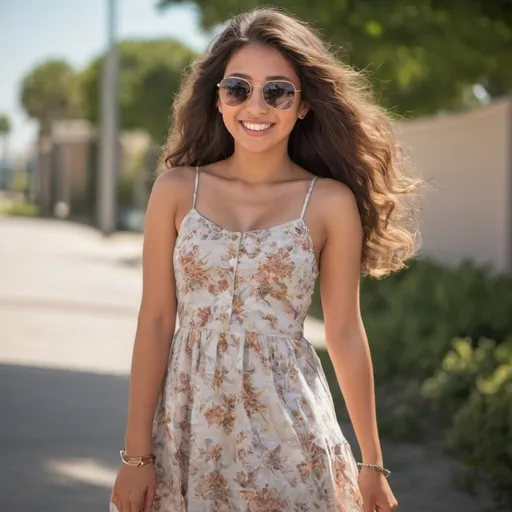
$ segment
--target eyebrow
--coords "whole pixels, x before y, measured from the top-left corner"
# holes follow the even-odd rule
[[[266,80],[285,80],[291,82],[292,82],[291,78],[288,77],[284,75],[270,75],[266,77]],[[230,76],[236,76],[247,79],[251,79],[253,78],[249,75],[242,73],[234,72],[227,75]]]

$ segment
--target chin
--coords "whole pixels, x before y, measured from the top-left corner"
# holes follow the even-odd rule
[[[248,152],[258,154],[267,152],[272,150],[278,146],[280,142],[270,142],[268,141],[264,143],[263,142],[259,143],[235,140],[235,148],[241,149]]]

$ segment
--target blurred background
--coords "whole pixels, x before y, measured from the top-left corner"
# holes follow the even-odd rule
[[[154,178],[158,151],[167,134],[170,110],[183,68],[204,49],[229,15],[265,3],[257,0],[88,0],[0,0],[0,454],[1,512],[106,510],[123,443],[131,352],[140,295],[140,257],[144,211]],[[422,196],[420,256],[403,272],[382,281],[363,279],[361,294],[362,311],[374,358],[379,419],[386,465],[393,470],[392,483],[402,510],[414,512],[512,510],[512,2],[508,0],[315,0],[288,0],[277,3],[311,23],[333,44],[343,46],[345,61],[369,73],[380,103],[396,115],[396,131],[417,173],[430,184]],[[306,335],[314,344],[324,364],[340,421],[358,456],[358,450],[324,345],[321,309],[317,292],[306,325]]]

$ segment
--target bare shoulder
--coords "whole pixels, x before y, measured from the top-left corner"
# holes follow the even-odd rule
[[[316,192],[316,204],[318,205],[319,215],[325,223],[327,227],[331,225],[335,226],[346,221],[352,223],[355,221],[360,222],[357,202],[354,194],[348,186],[341,182],[330,178],[323,178],[318,180],[315,186]]]
[[[150,201],[157,204],[161,207],[173,209],[175,211],[179,207],[179,203],[182,198],[189,195],[194,183],[195,175],[195,169],[187,166],[175,167],[168,170],[159,175],[155,181],[152,189]]]
[[[165,171],[159,175],[155,182],[155,186],[177,189],[182,188],[184,189],[190,186],[190,184],[194,182],[195,176],[195,168],[187,166],[183,166],[181,167],[174,167]]]

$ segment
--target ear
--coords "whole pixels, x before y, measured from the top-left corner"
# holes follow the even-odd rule
[[[309,110],[309,109],[308,105],[304,103],[301,103],[300,108],[299,106],[298,116],[300,119],[304,119],[304,118],[307,114]]]
[[[222,114],[222,103],[219,98],[217,102],[217,107],[218,111]]]

